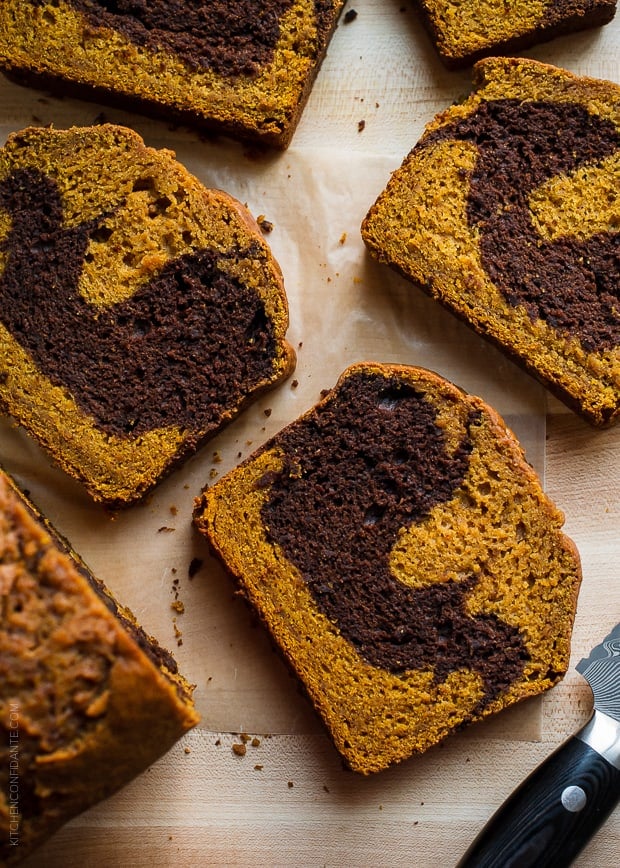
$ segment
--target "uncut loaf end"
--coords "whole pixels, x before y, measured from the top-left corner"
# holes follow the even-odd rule
[[[174,658],[140,627],[131,613],[120,605],[25,496],[10,477],[0,469],[0,599],[3,613],[0,630],[0,751],[0,862],[4,865],[20,861],[72,817],[118,790],[160,757],[199,720],[192,698],[193,688],[180,673]],[[18,765],[19,783],[15,799],[11,799],[10,775],[12,758]]]

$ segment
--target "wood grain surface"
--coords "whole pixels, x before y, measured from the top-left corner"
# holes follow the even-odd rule
[[[70,822],[25,863],[30,868],[98,868],[102,866],[407,866],[435,868],[454,865],[488,817],[531,770],[590,716],[590,690],[573,668],[552,692],[448,739],[442,746],[367,779],[345,771],[316,718],[246,612],[232,598],[226,578],[210,563],[195,580],[182,586],[195,618],[183,623],[184,643],[177,655],[183,669],[199,683],[204,723],[120,793]],[[355,187],[368,206],[435,113],[470,91],[470,73],[444,71],[406,0],[348,0],[358,17],[338,28],[288,154],[251,160],[230,142],[207,143],[136,116],[53,97],[0,80],[0,118],[3,134],[31,123],[85,123],[102,110],[108,119],[133,125],[149,143],[171,145],[203,176],[217,160],[229,187],[259,215],[269,172],[294,177],[295,184],[335,190],[338,169],[350,159],[351,167],[339,199],[324,219],[332,220],[334,248]],[[584,576],[573,637],[573,664],[620,619],[620,428],[597,432],[529,383],[517,408],[499,407],[515,414],[515,430],[533,423],[529,456],[544,478],[545,489],[566,515],[565,529],[580,549]],[[101,519],[71,486],[56,498],[60,475],[6,423],[0,427],[0,459],[30,485],[39,502],[82,555],[165,644],[171,641],[170,560],[162,567],[164,535],[154,536],[161,516],[143,511],[151,533],[129,548],[123,535],[133,533],[133,524],[100,527]],[[313,356],[300,355],[301,398],[280,407],[276,396],[248,413],[237,428],[234,441],[223,442],[224,465],[213,464],[216,447],[195,461],[159,497],[166,503],[200,478],[223,471],[240,449],[245,453],[332,382],[342,355],[325,353],[315,346]],[[353,341],[356,354],[383,351],[395,333],[401,361],[411,345],[415,362],[420,345],[402,334],[404,287],[367,264],[359,247],[350,247],[341,264],[354,270],[347,287],[352,294],[367,280],[384,287],[355,309],[360,331],[341,333],[342,309],[327,324],[341,348]],[[618,18],[604,28],[563,38],[523,53],[579,72],[620,82],[620,22]],[[287,267],[284,281],[295,288],[291,329],[296,344],[311,345],[317,324],[296,297],[309,294],[307,267],[321,274],[323,304],[328,288],[338,303],[336,265],[327,282],[325,259],[299,246],[300,273],[283,236],[275,231],[272,242]],[[579,868],[616,868],[620,849],[620,811],[616,811],[577,861]],[[441,316],[432,328],[446,336],[447,350],[432,357],[454,379],[479,340]],[[193,490],[189,490],[178,518],[175,557],[205,556],[188,530]],[[523,385],[521,375],[509,366],[499,387],[492,380],[498,356],[491,365],[480,365],[477,375],[490,397]],[[158,577],[152,586],[141,585],[131,571],[139,560]],[[234,752],[241,728],[252,737],[243,757]],[[415,311],[421,323],[432,305],[421,300]],[[352,236],[359,224],[356,210],[345,227]],[[376,332],[388,312],[394,331]],[[310,215],[297,214],[302,239]]]

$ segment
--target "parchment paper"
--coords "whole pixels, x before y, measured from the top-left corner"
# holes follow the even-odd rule
[[[6,420],[0,420],[0,461],[18,480],[96,574],[135,615],[146,630],[173,651],[184,674],[197,685],[195,696],[204,729],[221,732],[310,733],[321,730],[317,719],[244,604],[233,595],[233,587],[190,524],[193,500],[204,486],[227,471],[288,422],[315,403],[322,389],[333,386],[346,365],[359,360],[394,361],[429,367],[491,403],[517,433],[529,459],[542,476],[544,468],[544,394],[542,388],[429,299],[366,255],[359,229],[363,216],[405,154],[344,153],[330,148],[291,148],[284,154],[250,155],[230,143],[205,142],[190,134],[111,111],[106,119],[131,123],[151,146],[174,148],[179,159],[207,185],[224,189],[274,225],[267,238],[283,271],[290,307],[289,339],[297,351],[298,365],[290,380],[262,398],[154,492],[147,502],[113,518],[92,503],[80,486],[66,478],[23,433]],[[91,123],[100,111],[89,105],[53,103],[24,90],[25,105],[16,107],[13,121],[0,127],[0,137],[29,123],[53,122],[56,127]],[[505,715],[495,724],[503,737],[536,738],[538,715],[530,713]]]

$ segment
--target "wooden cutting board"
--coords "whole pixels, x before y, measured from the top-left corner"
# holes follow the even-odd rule
[[[581,550],[584,574],[573,644],[575,662],[620,619],[620,583],[615,569],[620,555],[620,431],[595,432],[547,396],[540,387],[428,300],[411,293],[403,281],[367,260],[358,229],[366,210],[434,114],[470,91],[470,74],[443,70],[407,2],[361,0],[347,4],[359,13],[353,21],[339,26],[289,152],[250,158],[232,142],[207,143],[184,131],[105,108],[106,119],[134,126],[150,145],[170,147],[206,183],[226,189],[275,224],[269,239],[283,270],[291,307],[291,339],[300,357],[294,380],[263,399],[163,485],[146,504],[110,521],[15,428],[0,421],[0,458],[94,570],[162,643],[173,649],[183,671],[197,684],[196,697],[204,721],[163,759],[110,800],[75,819],[27,862],[27,866],[163,866],[226,865],[451,866],[509,791],[588,717],[590,692],[574,670],[552,692],[449,739],[444,745],[367,780],[346,771],[298,688],[190,526],[192,503],[197,493],[315,401],[348,363],[367,357],[429,366],[496,405],[518,434],[551,495],[566,514],[566,528]],[[528,51],[528,55],[582,73],[620,81],[620,19],[602,29],[568,37]],[[53,98],[0,81],[0,135],[33,123],[92,123],[103,107]],[[576,864],[612,868],[620,851],[620,812],[616,812]],[[241,733],[250,734],[244,757],[234,751]],[[202,568],[190,579],[189,565],[197,557]],[[183,615],[171,607],[177,597],[185,604]]]

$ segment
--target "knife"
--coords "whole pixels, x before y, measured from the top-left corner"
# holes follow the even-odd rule
[[[457,868],[560,868],[569,865],[611,813],[620,798],[620,622],[604,640],[592,650],[589,656],[578,663],[576,668],[589,684],[594,696],[593,714],[586,725],[562,745],[524,781],[491,818],[459,862]]]

